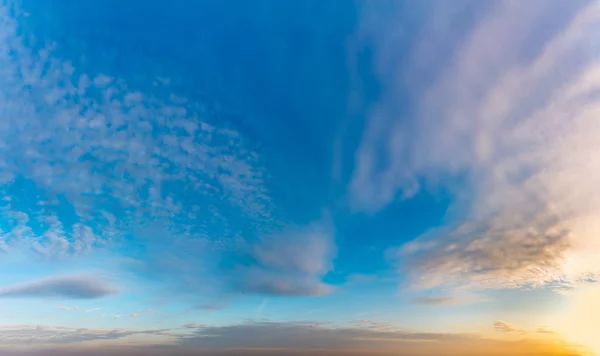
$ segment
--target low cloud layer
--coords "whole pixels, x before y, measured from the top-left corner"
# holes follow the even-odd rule
[[[225,326],[210,326],[193,323],[183,325],[184,333],[166,330],[90,329],[53,326],[5,326],[0,328],[0,339],[3,347],[28,344],[32,348],[28,351],[12,351],[0,348],[1,355],[137,355],[169,354],[174,355],[294,355],[305,356],[338,355],[342,356],[385,355],[470,355],[474,356],[485,355],[583,355],[585,350],[565,343],[556,338],[523,338],[518,341],[504,341],[475,334],[410,332],[392,324],[373,321],[360,321],[351,326],[337,326],[330,324],[307,322],[260,322],[248,321],[241,324]],[[128,346],[118,346],[102,343],[137,335],[145,335],[153,339],[162,338],[163,346],[153,346],[152,341]]]
[[[483,3],[463,1],[446,4],[436,1],[430,21],[423,26],[408,50],[414,55],[409,64],[391,60],[407,48],[400,46],[403,31],[402,8],[387,7],[387,17],[378,6],[367,6],[362,34],[376,50],[376,68],[384,88],[382,99],[372,110],[356,159],[350,190],[353,206],[358,210],[377,211],[396,200],[410,197],[419,190],[442,187],[453,192],[455,200],[448,213],[448,224],[425,234],[398,251],[398,257],[412,276],[412,284],[426,289],[434,286],[489,288],[575,284],[594,277],[600,270],[596,256],[600,250],[599,230],[600,198],[597,183],[600,179],[600,100],[600,57],[594,35],[600,31],[600,4],[596,1],[579,1],[557,4],[534,0],[525,3],[515,1]],[[474,21],[457,22],[457,10],[477,13]],[[409,111],[396,103],[408,91],[413,100]]]
[[[167,333],[167,330],[143,330],[109,329],[76,328],[60,326],[26,325],[17,325],[13,326],[0,326],[0,342],[4,347],[30,345],[30,346],[41,345],[49,345],[78,343],[90,341],[109,340],[114,340],[136,335],[159,335]],[[0,354],[3,354],[1,348]]]
[[[45,298],[49,297],[54,298],[77,299],[94,299],[104,297],[118,292],[117,288],[91,275],[82,275],[80,276],[60,276],[8,286],[0,288],[0,298]],[[61,307],[60,310],[75,310],[79,307]]]
[[[301,355],[315,355],[332,353],[364,355],[378,353],[400,355],[451,355],[455,354],[474,355],[512,355],[535,353],[539,355],[568,354],[575,351],[565,344],[561,345],[558,340],[521,339],[518,343],[491,339],[482,335],[461,333],[440,333],[410,332],[392,324],[373,321],[360,321],[353,327],[306,322],[249,322],[243,324],[219,327],[205,326],[197,326],[192,335],[182,337],[182,347],[197,347],[199,351],[224,348],[243,350],[262,349],[276,353],[278,349],[296,352]]]

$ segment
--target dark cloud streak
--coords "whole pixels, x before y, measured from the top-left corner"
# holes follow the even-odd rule
[[[113,286],[101,280],[94,276],[88,276],[83,275],[79,276],[60,276],[8,286],[0,289],[0,298],[41,298],[46,297],[76,299],[94,299],[104,297],[116,293],[117,289]]]

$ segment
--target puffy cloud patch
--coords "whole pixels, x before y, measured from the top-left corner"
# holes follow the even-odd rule
[[[274,236],[280,227],[292,224],[279,216],[267,189],[268,177],[259,149],[226,121],[211,103],[194,102],[171,92],[168,78],[158,78],[154,86],[132,88],[126,79],[113,76],[109,73],[86,73],[84,64],[69,62],[60,56],[60,44],[38,43],[40,50],[33,48],[25,25],[19,21],[18,10],[0,5],[0,47],[7,49],[0,54],[0,114],[3,124],[0,129],[0,193],[7,198],[0,202],[0,211],[7,219],[0,232],[0,251],[20,253],[24,250],[47,259],[68,258],[100,248],[118,255],[126,245],[127,261],[113,266],[166,283],[185,296],[236,291],[286,295],[318,295],[327,293],[331,288],[320,282],[333,251],[332,236],[310,230],[256,242],[256,236]],[[241,254],[241,260],[252,260],[248,268],[229,268]]]
[[[164,95],[165,88],[154,89],[162,95],[130,89],[123,79],[99,73],[85,73],[73,63],[62,60],[53,43],[38,51],[31,47],[26,28],[21,28],[13,8],[0,5],[0,46],[5,49],[0,55],[0,97],[1,115],[0,192],[9,199],[0,202],[0,211],[9,218],[0,235],[0,250],[27,248],[46,257],[64,257],[85,252],[94,247],[117,244],[128,232],[153,226],[153,232],[165,238],[186,236],[210,240],[214,248],[232,248],[226,244],[237,229],[228,230],[226,221],[231,214],[259,225],[270,221],[270,203],[258,154],[247,147],[245,139],[236,131],[223,124],[215,125],[219,114],[175,95]],[[212,241],[210,235],[216,227],[220,241]]]

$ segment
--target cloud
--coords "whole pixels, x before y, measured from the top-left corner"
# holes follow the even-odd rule
[[[177,95],[166,78],[157,78],[154,85],[132,87],[128,79],[108,73],[89,72],[85,62],[68,61],[60,55],[60,43],[40,43],[40,50],[30,47],[27,28],[8,6],[0,6],[0,47],[5,48],[0,57],[0,102],[3,124],[0,130],[0,193],[10,199],[0,202],[0,211],[9,219],[0,236],[0,250],[15,254],[24,251],[49,260],[70,258],[98,250],[117,255],[122,247],[135,243],[145,246],[130,257],[136,261],[115,266],[147,277],[153,284],[166,283],[170,288],[156,288],[194,298],[201,294],[222,294],[234,292],[292,295],[320,295],[332,290],[321,281],[333,255],[332,236],[309,228],[256,242],[255,236],[276,236],[279,227],[292,224],[280,217],[268,190],[268,174],[256,145],[224,119],[226,115],[212,102],[199,102]],[[23,184],[36,199],[30,204],[16,205]],[[250,258],[254,263],[248,268],[231,269],[231,265],[242,265]]]
[[[91,309],[86,309],[86,312],[89,312],[87,313],[92,312],[99,311],[102,309],[100,308],[89,308]]]
[[[510,323],[503,321],[498,321],[494,322],[493,326],[495,330],[508,333],[513,332],[519,331],[520,330]]]
[[[53,277],[25,283],[8,286],[0,288],[0,298],[43,298],[48,297],[74,299],[94,299],[104,297],[116,293],[117,289],[113,286],[101,280],[94,276],[88,276],[83,275],[79,276],[63,276]]]
[[[536,332],[542,334],[547,334],[556,335],[557,333],[557,332],[544,327],[539,327],[541,328],[536,329]]]
[[[497,340],[481,335],[460,333],[428,333],[407,331],[398,327],[375,321],[363,321],[352,327],[310,322],[249,322],[225,326],[209,326],[192,323],[183,326],[191,331],[187,333],[175,333],[171,330],[159,329],[132,330],[128,329],[97,329],[34,325],[7,325],[0,327],[0,351],[5,356],[17,351],[19,355],[105,355],[108,349],[111,355],[141,355],[156,354],[185,355],[307,355],[317,356],[324,355],[354,356],[373,355],[467,355],[471,356],[488,355],[566,355],[583,354],[582,349],[554,339],[526,339],[516,342]],[[165,345],[151,344],[121,344],[117,346],[108,342],[136,335],[144,335],[153,340],[161,340]],[[28,344],[28,350],[13,351],[7,347]]]
[[[413,298],[413,302],[417,304],[426,305],[446,305],[451,304],[455,302],[455,298],[451,296],[419,296],[421,297],[417,297]]]
[[[79,310],[79,307],[77,306],[62,306],[57,308],[58,310],[69,311]]]
[[[482,303],[488,301],[486,298],[479,295],[468,294],[464,294],[456,293],[457,294],[439,295],[432,295],[418,296],[413,298],[411,302],[422,305],[435,306],[453,306],[469,304]]]
[[[261,294],[287,296],[316,296],[330,293],[334,288],[322,282],[321,278],[331,269],[331,261],[335,253],[332,232],[324,223],[315,223],[305,227],[292,227],[280,232],[264,237],[249,248],[249,255],[253,263],[238,269],[233,280],[233,288],[237,290]]]
[[[600,112],[600,55],[594,45],[593,34],[600,30],[600,6],[597,1],[564,3],[559,8],[542,1],[489,3],[480,6],[466,1],[447,7],[442,1],[411,44],[406,46],[393,36],[404,33],[401,8],[387,7],[384,15],[377,6],[364,8],[366,19],[381,18],[379,22],[365,20],[360,34],[375,50],[375,71],[380,74],[384,94],[372,109],[357,154],[349,192],[354,209],[376,211],[399,199],[410,197],[420,190],[450,189],[454,196],[446,224],[399,248],[396,255],[410,274],[412,285],[419,287],[504,288],[550,286],[554,288],[579,283],[600,272],[600,264],[593,258],[600,250],[597,234],[600,211],[600,196],[596,187],[600,177],[600,126],[597,119]],[[392,60],[400,53],[414,53],[408,63]],[[472,15],[458,26],[456,20],[466,7]],[[398,106],[398,98],[409,95],[410,107]]]
[[[14,325],[16,326],[5,325],[0,328],[0,343],[4,346],[40,345],[65,344],[77,343],[98,340],[112,340],[119,339],[134,335],[159,335],[169,330],[138,330],[116,329],[99,329],[77,328],[58,326],[26,325]]]
[[[126,79],[100,73],[87,73],[85,63],[67,61],[58,54],[59,43],[41,43],[40,51],[29,46],[29,29],[18,21],[18,10],[0,4],[0,46],[6,49],[0,56],[0,65],[3,69],[0,81],[0,102],[3,124],[0,130],[2,173],[0,177],[0,194],[14,199],[0,202],[0,211],[10,217],[0,239],[0,250],[24,249],[47,258],[64,258],[85,253],[91,249],[118,246],[133,230],[138,238],[188,239],[203,242],[217,252],[222,249],[234,249],[238,226],[222,227],[235,219],[253,227],[266,229],[272,221],[270,200],[265,187],[264,170],[259,163],[259,154],[250,149],[246,139],[222,120],[219,113],[207,109],[210,103],[197,103],[170,93],[166,88],[146,86],[147,92],[128,88]],[[23,190],[23,184],[36,199],[29,204],[16,206],[13,202]],[[210,236],[209,232],[218,231],[218,238]]]
[[[267,321],[257,322],[251,321],[241,324],[226,326],[198,326],[192,334],[181,336],[182,347],[196,348],[200,354],[204,350],[236,349],[242,354],[247,350],[279,350],[282,354],[293,351],[302,354],[309,354],[321,352],[329,354],[354,352],[358,355],[375,354],[388,352],[395,355],[455,355],[508,355],[531,354],[547,355],[558,354],[566,355],[573,352],[571,346],[548,340],[525,339],[518,342],[513,342],[491,339],[482,335],[462,333],[428,333],[407,331],[392,324],[366,320],[356,322],[354,327],[306,322],[273,322]]]
[[[183,328],[194,329],[196,329],[202,327],[202,324],[200,324],[196,322],[192,323],[187,323],[182,325]]]

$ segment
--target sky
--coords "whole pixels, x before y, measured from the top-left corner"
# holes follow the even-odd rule
[[[600,355],[600,189],[600,2],[596,0],[377,1],[181,0],[0,0],[0,355],[389,355]]]

